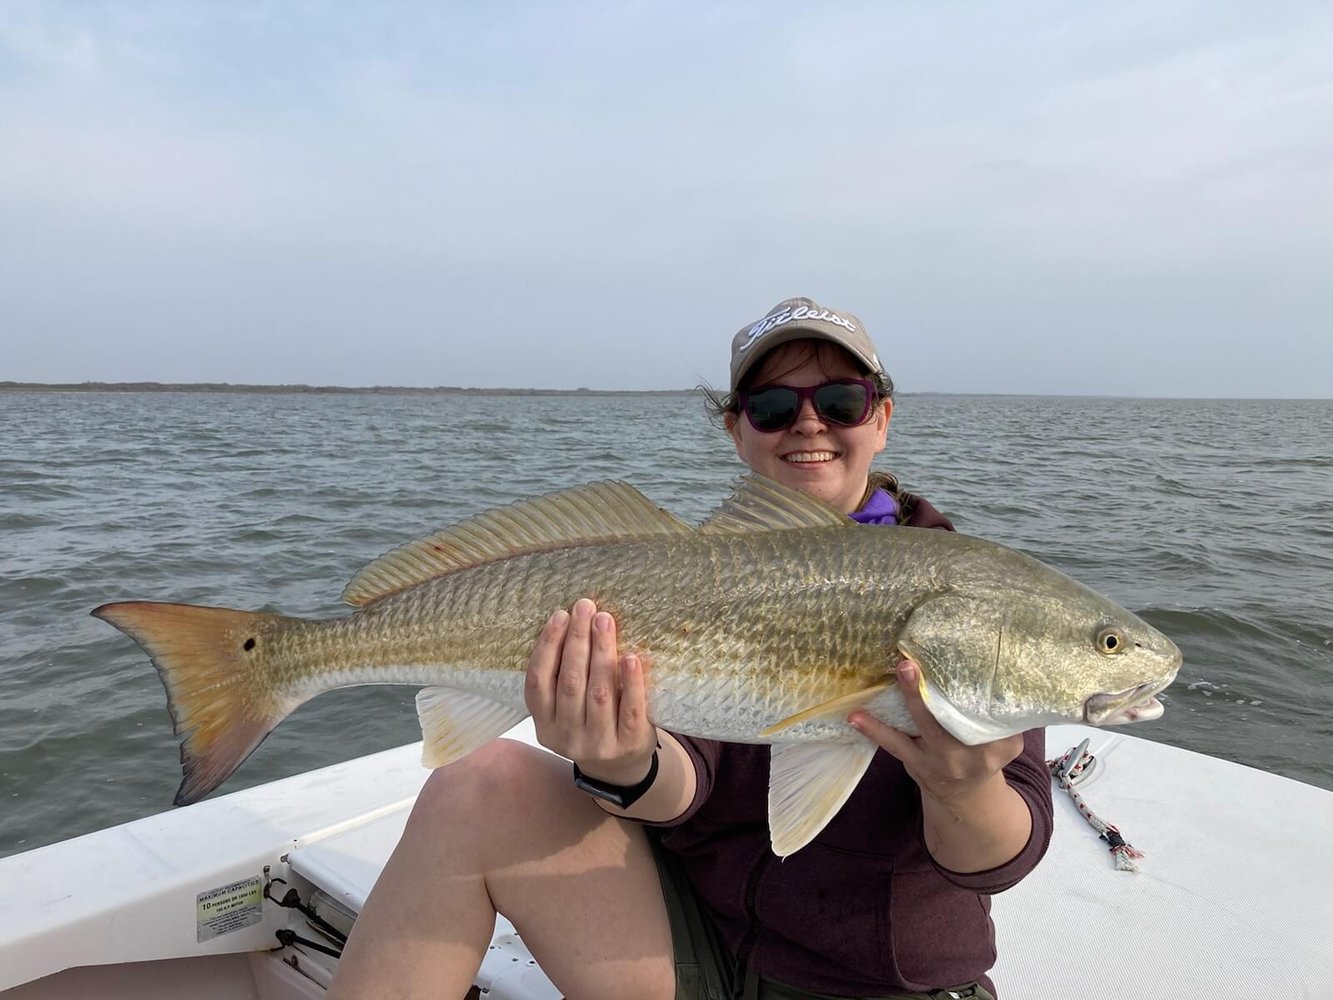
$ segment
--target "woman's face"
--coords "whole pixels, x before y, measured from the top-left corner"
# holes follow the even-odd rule
[[[856,510],[864,494],[872,458],[884,448],[893,403],[887,399],[876,405],[869,420],[858,426],[846,427],[824,421],[815,413],[811,399],[805,399],[795,424],[785,430],[769,433],[757,432],[743,412],[738,416],[727,415],[726,422],[740,459],[755,472],[789,486],[814,494],[847,514]],[[824,341],[793,341],[775,348],[761,361],[750,382],[751,389],[773,384],[806,387],[841,378],[864,378],[864,374],[845,351]]]

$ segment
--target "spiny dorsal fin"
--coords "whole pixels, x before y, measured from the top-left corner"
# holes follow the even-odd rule
[[[627,483],[610,481],[589,484],[494,509],[392,550],[358,572],[345,589],[341,598],[350,605],[362,606],[427,580],[481,564],[527,553],[671,533],[690,533],[696,529],[658,507]]]
[[[714,534],[768,531],[793,528],[828,527],[852,527],[855,523],[824,501],[807,493],[792,489],[760,475],[748,475],[741,480],[732,496],[717,509],[701,527],[701,531]]]

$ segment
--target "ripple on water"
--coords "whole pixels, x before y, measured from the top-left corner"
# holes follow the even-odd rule
[[[87,612],[109,599],[156,599],[320,615],[343,612],[337,595],[356,569],[398,544],[493,506],[597,478],[626,479],[667,510],[697,523],[722,500],[742,470],[725,433],[705,421],[697,397],[548,397],[228,396],[185,394],[0,394],[0,421],[13,432],[0,461],[0,854],[167,808],[179,780],[178,753],[156,671],[132,642]],[[1327,611],[1333,537],[1332,404],[902,396],[879,467],[895,472],[971,533],[1026,549],[1133,608],[1180,643],[1185,661],[1162,718],[1130,731],[1333,788],[1333,642]],[[281,726],[227,786],[228,790],[418,738],[410,689],[358,688],[318,698]]]

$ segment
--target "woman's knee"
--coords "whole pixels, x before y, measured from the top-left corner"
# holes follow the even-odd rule
[[[533,807],[552,790],[564,762],[548,752],[514,740],[497,738],[457,761],[435,769],[422,787],[412,814],[411,824],[427,823],[433,830],[460,822],[476,825],[484,820],[488,823],[502,822],[513,806],[521,805],[525,814],[530,818]]]

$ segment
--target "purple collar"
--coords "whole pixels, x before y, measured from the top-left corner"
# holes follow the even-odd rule
[[[876,489],[861,509],[849,515],[855,521],[866,524],[894,525],[898,523],[898,517],[899,511],[897,503],[893,497],[883,489]]]

